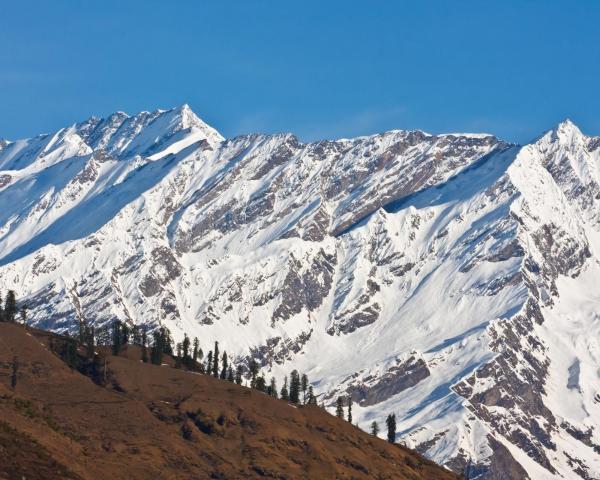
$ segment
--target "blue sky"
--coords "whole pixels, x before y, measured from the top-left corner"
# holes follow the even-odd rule
[[[587,133],[600,134],[600,1],[387,1],[281,0],[175,1],[131,0],[91,2],[71,0],[21,1],[0,4],[0,137],[15,139],[56,129],[94,115],[103,116],[119,109],[131,113],[189,103],[196,113],[226,136],[252,132],[292,131],[304,140],[353,136],[400,128],[418,128],[434,133],[465,131],[487,131],[509,140],[525,142],[569,116]]]

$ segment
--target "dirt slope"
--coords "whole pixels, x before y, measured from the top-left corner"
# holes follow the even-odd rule
[[[37,330],[27,330],[17,325],[0,323],[0,479],[184,479],[233,479],[256,478],[299,479],[453,479],[458,477],[424,459],[415,453],[373,437],[315,407],[297,408],[256,391],[204,375],[141,363],[138,350],[131,346],[121,357],[107,356],[107,381],[105,387],[94,383],[89,377],[69,368],[59,357],[48,350],[51,334]],[[18,384],[14,392],[10,387],[11,362],[15,354],[19,360]],[[104,361],[102,357],[98,362],[102,379]],[[53,344],[61,340],[54,336]]]

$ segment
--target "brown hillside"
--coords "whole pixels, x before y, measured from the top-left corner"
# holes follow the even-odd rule
[[[454,479],[458,477],[408,450],[373,437],[315,407],[295,407],[256,391],[204,375],[141,363],[138,350],[132,347],[121,357],[107,356],[107,386],[102,386],[69,367],[48,349],[51,334],[0,322],[0,479],[94,479],[234,479],[257,478],[298,479]],[[17,387],[14,392],[10,387],[11,361],[16,354],[20,363]]]

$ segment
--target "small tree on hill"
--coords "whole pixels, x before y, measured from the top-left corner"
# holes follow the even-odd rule
[[[293,370],[290,375],[290,394],[289,392],[290,401],[295,404],[298,404],[300,399],[300,378],[299,374],[297,370]]]
[[[222,356],[222,367],[220,375],[220,378],[224,380],[227,378],[228,362],[227,354],[225,350]]]
[[[234,373],[233,369],[231,365],[229,365],[227,375],[227,381],[228,381],[233,383],[235,380]]]
[[[28,313],[28,308],[26,305],[22,305],[20,312],[21,316],[21,321],[23,325],[27,327],[28,325],[28,321],[27,323],[28,318],[27,311]]]
[[[276,381],[275,377],[272,377],[270,381],[270,383],[267,389],[267,393],[271,396],[277,398],[278,394],[277,393]]]
[[[281,390],[280,394],[280,398],[283,400],[288,401],[289,399],[288,383],[288,379],[286,375],[284,378],[284,384]]]
[[[375,421],[374,420],[371,424],[371,434],[374,436],[378,436],[379,430],[379,426],[377,422]]]
[[[345,418],[344,417],[343,399],[340,395],[337,400],[336,411],[336,416],[341,419]]]
[[[238,385],[241,385],[242,383],[242,374],[243,372],[241,364],[236,367],[235,379],[235,383]]]
[[[265,378],[263,374],[261,374],[261,376],[256,379],[255,386],[256,389],[262,392],[265,392],[266,390],[266,382]]]
[[[122,346],[123,336],[121,330],[121,322],[118,320],[114,320],[112,327],[112,340],[111,338],[112,346],[112,352],[114,356],[119,355]]]
[[[396,429],[396,419],[395,414],[389,414],[386,420],[387,432],[387,438],[388,442],[393,443],[395,443]]]
[[[308,390],[308,398],[307,403],[310,405],[317,405],[317,400],[315,395],[314,394],[313,386],[311,385],[309,385]]]
[[[175,368],[181,368],[182,364],[182,345],[181,343],[177,343],[176,347],[177,349],[177,353],[175,359]]]
[[[302,374],[301,379],[301,388],[303,395],[303,404],[306,404],[307,402],[308,381],[308,378],[306,374]]]
[[[218,378],[219,374],[219,354],[218,341],[215,341],[215,345],[213,357],[212,375],[216,378]]]
[[[212,357],[213,359],[213,355],[212,351],[209,351],[206,362],[206,373],[209,375],[211,375],[213,366],[213,362]]]
[[[15,292],[13,290],[9,290],[5,302],[4,313],[4,317],[6,321],[11,322],[15,322],[15,318],[17,311]]]
[[[348,422],[352,423],[352,398],[350,395],[348,398],[348,405],[347,418]]]
[[[251,378],[250,381],[250,387],[252,388],[256,388],[257,375],[258,375],[259,370],[259,366],[257,362],[253,359],[251,359],[249,366],[249,370]]]
[[[200,348],[199,345],[199,341],[197,337],[195,337],[193,343],[193,352],[192,357],[194,362],[197,362],[198,360]]]
[[[189,365],[190,355],[190,340],[188,336],[184,332],[184,339],[182,343],[182,352],[184,364]]]

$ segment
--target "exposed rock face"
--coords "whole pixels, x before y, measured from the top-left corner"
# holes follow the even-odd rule
[[[367,407],[382,402],[403,391],[414,386],[422,380],[430,376],[430,372],[425,361],[421,358],[412,355],[408,358],[403,360],[396,359],[395,364],[387,368],[383,375],[370,373],[359,375],[354,374],[344,392],[362,406]]]
[[[600,355],[597,282],[600,278],[600,148],[598,137],[587,137],[568,121],[524,148],[508,144],[488,135],[430,135],[423,132],[394,131],[357,139],[303,143],[291,134],[245,136],[226,140],[184,106],[170,111],[143,112],[131,117],[119,111],[106,119],[94,118],[52,134],[0,145],[0,290],[14,289],[25,297],[32,322],[47,329],[73,330],[82,318],[104,326],[117,319],[150,327],[167,324],[178,341],[186,333],[200,338],[204,349],[215,340],[241,363],[255,359],[267,374],[279,381],[294,368],[308,373],[321,399],[332,405],[339,396],[351,396],[355,402],[354,418],[363,426],[394,411],[398,420],[398,439],[471,478],[596,478],[600,469]]]

